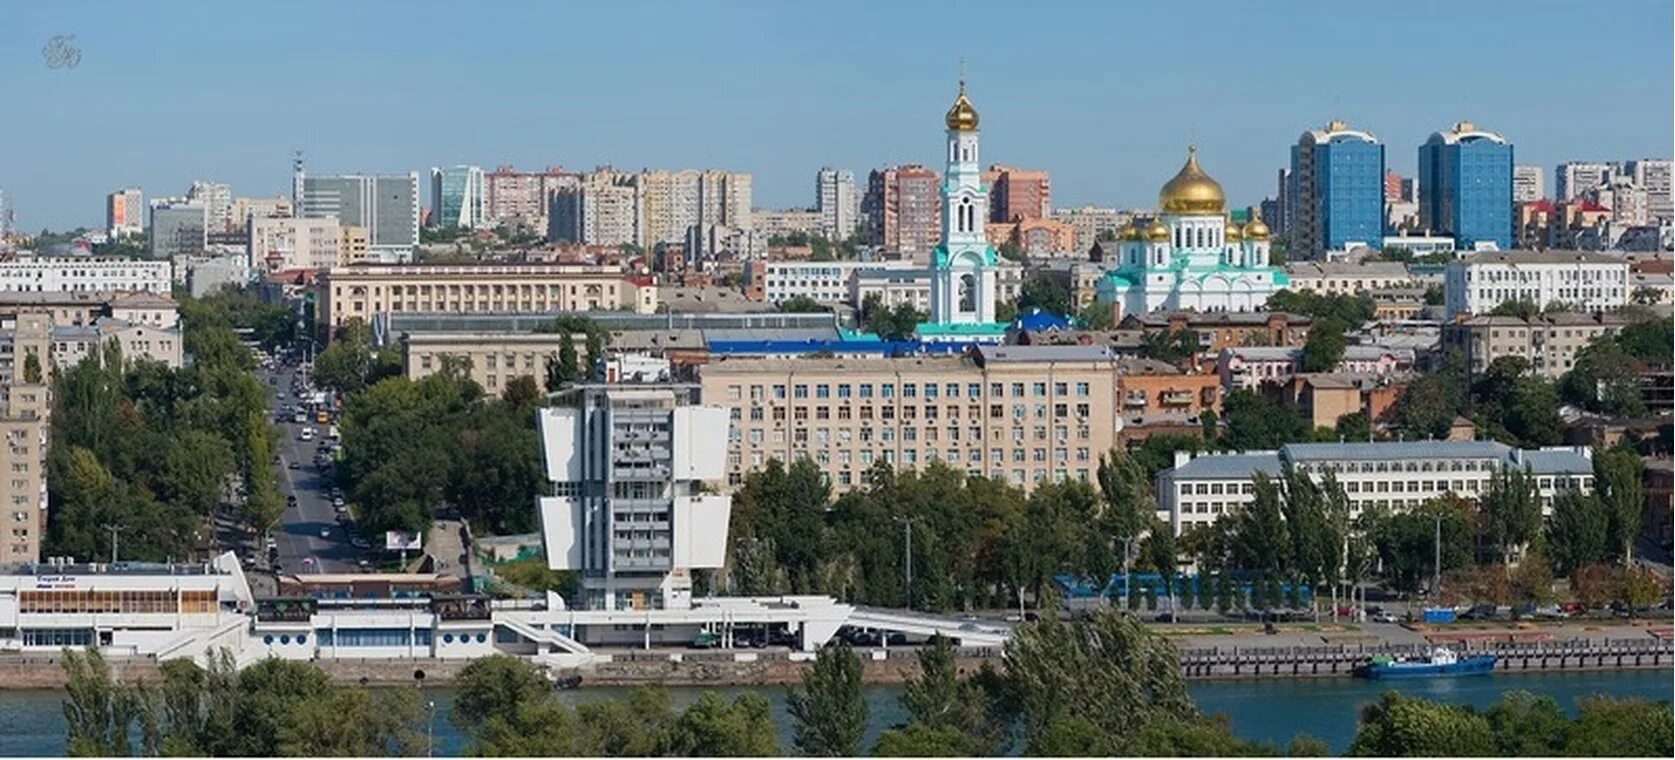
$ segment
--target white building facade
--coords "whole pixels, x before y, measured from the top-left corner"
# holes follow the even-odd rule
[[[1509,252],[1479,252],[1451,262],[1445,269],[1444,290],[1446,313],[1449,318],[1462,314],[1482,314],[1507,301],[1526,301],[1543,308],[1551,304],[1562,304],[1574,310],[1603,311],[1618,309],[1629,301],[1629,264],[1623,259],[1600,254],[1569,251],[1513,251]]]
[[[248,222],[247,264],[253,270],[269,273],[301,269],[319,270],[350,263],[340,259],[342,232],[339,220],[332,218],[252,218]]]
[[[916,271],[911,261],[868,261],[772,261],[762,263],[760,267],[748,267],[744,269],[747,286],[754,290],[756,273],[761,272],[763,300],[777,304],[793,298],[804,297],[823,303],[842,303],[850,300],[852,280],[857,273],[904,273]]]
[[[63,257],[59,258],[37,258],[0,262],[0,292],[88,292],[133,291],[167,294],[171,291],[171,264],[167,261],[147,261],[120,259]]]
[[[816,195],[820,229],[823,236],[830,240],[841,241],[854,235],[859,221],[859,197],[857,193],[853,171],[823,167],[817,174]]]
[[[1585,447],[1560,447],[1521,451],[1493,441],[1419,441],[1360,443],[1291,443],[1275,451],[1206,454],[1195,458],[1188,452],[1177,453],[1175,466],[1159,474],[1157,484],[1158,515],[1178,533],[1238,512],[1254,500],[1255,478],[1259,472],[1277,481],[1288,468],[1303,471],[1319,484],[1329,472],[1342,484],[1354,517],[1369,508],[1401,511],[1449,494],[1473,500],[1488,490],[1490,480],[1506,468],[1527,469],[1535,481],[1544,512],[1549,512],[1554,498],[1567,490],[1593,491],[1591,451]]]

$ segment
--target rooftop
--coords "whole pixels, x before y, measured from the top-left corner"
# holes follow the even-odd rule
[[[1577,263],[1598,264],[1618,264],[1627,266],[1627,262],[1620,258],[1598,253],[1578,251],[1535,251],[1515,250],[1505,251],[1470,253],[1449,264],[1450,267],[1486,264],[1573,264]]]
[[[1013,362],[1091,362],[1107,363],[1116,358],[1108,346],[1059,345],[1003,345],[978,347],[977,351],[983,364]]]
[[[1284,268],[1287,274],[1293,277],[1380,277],[1405,278],[1408,274],[1408,267],[1400,262],[1375,261],[1358,263],[1340,262],[1301,262],[1287,263]]]

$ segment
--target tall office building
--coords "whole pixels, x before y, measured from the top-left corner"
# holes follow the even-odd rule
[[[1536,165],[1515,165],[1513,171],[1513,199],[1515,203],[1529,202],[1545,198],[1545,190],[1544,173],[1541,167]]]
[[[1514,146],[1498,133],[1477,129],[1471,122],[1459,122],[1445,132],[1434,133],[1418,150],[1420,224],[1433,233],[1454,237],[1457,249],[1468,250],[1492,245],[1503,251],[1513,248],[1512,176],[1514,161]]]
[[[1288,256],[1303,259],[1323,259],[1327,251],[1344,250],[1351,244],[1364,244],[1375,248],[1381,245],[1384,231],[1385,173],[1384,147],[1372,133],[1351,129],[1343,121],[1331,121],[1324,129],[1305,132],[1291,151],[1290,181],[1295,186],[1290,195],[1296,202],[1290,208],[1291,218],[1287,224]]]
[[[692,570],[721,568],[725,556],[731,497],[709,493],[703,484],[725,478],[726,447],[717,443],[729,439],[729,410],[721,406],[698,406],[696,386],[582,386],[576,389],[580,404],[539,409],[537,419],[549,489],[537,501],[549,567],[580,573],[580,608],[587,610],[683,610],[692,607]]]
[[[1294,187],[1291,181],[1291,171],[1286,168],[1279,168],[1277,172],[1277,184],[1275,200],[1275,206],[1277,213],[1273,218],[1271,234],[1275,236],[1286,236],[1291,215],[1291,208],[1295,206]]]
[[[212,232],[226,232],[242,228],[242,220],[235,221],[233,211],[233,200],[229,184],[201,181],[193,181],[186,195],[188,202],[199,204],[205,208],[208,229]]]
[[[136,186],[119,190],[108,195],[106,202],[106,232],[113,239],[144,233],[146,207],[144,203],[142,191]]]
[[[921,165],[914,164],[889,167],[871,172],[863,207],[870,226],[872,243],[881,246],[888,252],[911,258],[924,259],[940,240],[940,219],[941,207],[940,178],[938,173]]]
[[[487,221],[492,226],[523,226],[545,234],[549,227],[549,216],[554,198],[560,190],[573,190],[579,186],[580,176],[557,167],[551,167],[539,172],[522,172],[504,165],[485,175]]]
[[[192,256],[204,254],[207,244],[208,222],[207,209],[201,204],[182,201],[159,200],[153,202],[151,209],[151,258],[162,261],[171,261],[177,256]]]
[[[463,165],[446,168],[430,168],[431,192],[431,213],[429,226],[436,229],[460,228],[467,229],[477,229],[487,226],[485,203],[484,173],[480,167]]]
[[[1634,184],[1645,191],[1648,210],[1651,217],[1666,222],[1675,221],[1675,210],[1672,206],[1672,190],[1671,177],[1672,163],[1670,159],[1639,159],[1627,162],[1624,172],[1631,177]]]
[[[1591,190],[1608,185],[1613,177],[1620,172],[1620,167],[1611,163],[1597,162],[1569,161],[1558,165],[1555,172],[1556,184],[1554,201],[1559,202],[1574,200]]]
[[[853,172],[849,170],[824,167],[817,173],[816,209],[820,216],[820,229],[823,236],[830,240],[845,240],[856,234],[859,217],[859,200]]]
[[[402,262],[409,260],[418,241],[419,213],[417,172],[400,175],[306,175],[298,161],[294,188],[300,195],[294,203],[297,216],[304,218],[336,218],[343,224],[367,229],[368,251],[377,261]]]

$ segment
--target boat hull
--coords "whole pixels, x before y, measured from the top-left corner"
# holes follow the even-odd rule
[[[1430,678],[1489,674],[1493,670],[1496,660],[1495,655],[1477,655],[1461,658],[1455,662],[1447,664],[1416,663],[1418,662],[1371,664],[1363,667],[1362,673],[1366,678],[1381,679]]]

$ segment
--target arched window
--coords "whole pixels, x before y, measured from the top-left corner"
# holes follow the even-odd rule
[[[959,304],[958,311],[964,313],[977,311],[977,286],[974,274],[965,274],[960,277],[959,284]]]

